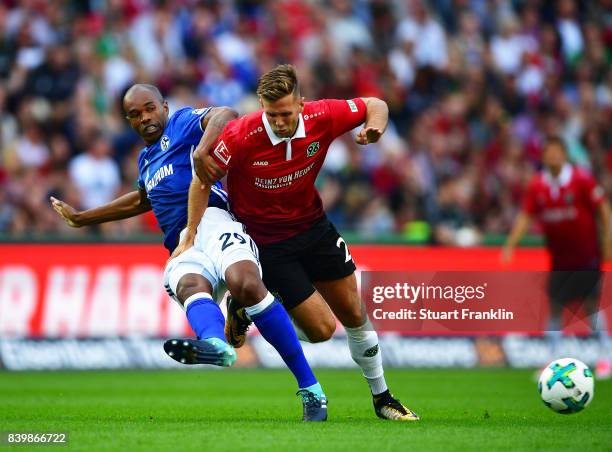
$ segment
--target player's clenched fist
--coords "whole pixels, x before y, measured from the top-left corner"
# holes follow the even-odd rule
[[[358,144],[364,145],[377,142],[382,135],[383,131],[381,129],[372,127],[367,127],[360,130],[355,139]]]
[[[64,202],[53,197],[49,197],[53,208],[66,222],[69,226],[74,227],[81,227],[81,224],[78,223],[76,217],[77,211],[72,207]]]

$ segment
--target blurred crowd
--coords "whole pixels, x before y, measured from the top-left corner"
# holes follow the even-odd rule
[[[173,110],[186,105],[230,105],[243,114],[259,107],[253,91],[259,75],[279,63],[291,62],[297,66],[305,99],[377,96],[388,101],[391,121],[387,132],[378,144],[360,148],[349,135],[333,143],[317,183],[329,216],[342,231],[355,231],[371,239],[389,233],[428,243],[472,245],[488,234],[506,234],[519,207],[526,181],[538,170],[543,137],[555,133],[564,139],[573,162],[591,169],[610,196],[612,185],[612,0],[539,0],[283,0],[275,1],[233,0],[0,0],[0,233],[13,237],[52,233],[85,234],[89,231],[69,229],[49,207],[48,195],[59,197],[79,209],[93,208],[135,188],[140,140],[129,128],[121,108],[121,96],[133,81],[157,84]],[[110,238],[158,231],[154,218],[148,215],[93,229]]]

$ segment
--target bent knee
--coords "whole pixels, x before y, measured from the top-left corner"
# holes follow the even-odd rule
[[[366,323],[368,319],[365,309],[361,304],[357,304],[347,309],[340,311],[335,311],[335,312],[343,326],[346,327],[353,328],[360,327]]]
[[[251,306],[261,301],[267,295],[267,290],[258,275],[247,274],[240,278],[236,278],[233,280],[227,282],[229,290],[232,296],[236,298],[239,303],[244,306]]]
[[[334,333],[336,329],[336,325],[335,321],[327,321],[319,324],[316,327],[305,332],[310,342],[315,343],[324,342],[330,339]]]
[[[176,296],[181,304],[184,305],[185,300],[197,293],[203,292],[204,293],[212,294],[212,286],[210,282],[200,275],[194,274],[185,274],[179,281],[176,291]]]

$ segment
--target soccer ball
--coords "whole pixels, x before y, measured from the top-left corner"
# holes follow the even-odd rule
[[[589,367],[579,360],[571,358],[563,358],[552,362],[545,367],[540,376],[538,384],[538,389],[544,404],[556,412],[564,414],[571,414],[581,411],[592,401],[594,394],[594,381],[593,374]]]

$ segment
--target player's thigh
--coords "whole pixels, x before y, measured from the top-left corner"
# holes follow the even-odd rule
[[[362,302],[357,288],[357,284],[355,274],[353,274],[336,280],[328,281],[318,281],[314,283],[317,290],[323,297],[335,315],[345,327],[353,328],[361,326],[366,322],[367,318],[365,307]]]
[[[330,221],[325,218],[314,225],[310,232],[312,239],[305,251],[300,254],[299,260],[312,282],[340,280],[349,276],[355,272],[356,268],[347,245],[334,226]]]
[[[602,274],[600,270],[588,270],[584,271],[579,271],[576,276],[577,280],[576,285],[578,286],[577,291],[579,293],[579,297],[583,302],[585,314],[590,317],[598,313],[600,309],[600,305],[602,285]]]
[[[316,290],[305,300],[288,311],[290,315],[299,328],[303,331],[311,342],[322,342],[331,338],[336,328],[336,320],[326,302]]]
[[[332,223],[326,219],[315,226],[318,228],[317,237],[305,253],[300,256],[300,261],[304,267],[306,272],[318,291],[329,305],[333,312],[343,325],[350,327],[357,327],[363,325],[366,320],[365,308],[362,304],[357,288],[356,278],[354,273],[356,268],[347,245]]]
[[[294,321],[307,336],[311,342],[320,342],[329,339],[335,330],[336,321],[332,313],[320,294],[316,292],[307,274],[294,251],[294,242],[290,240],[283,243],[260,247],[260,260],[263,272],[263,280],[266,287],[271,292],[279,299]]]
[[[315,291],[315,290],[304,269],[298,260],[296,255],[291,251],[291,246],[284,244],[276,244],[272,245],[266,245],[259,248],[259,256],[263,274],[263,281],[268,290],[274,294],[284,306],[288,312],[309,298]]]
[[[224,273],[224,277],[227,287],[231,294],[241,306],[252,306],[258,303],[264,299],[268,292],[261,278],[261,270],[259,266],[251,260],[243,260],[245,259],[231,262]]]
[[[258,258],[258,249],[251,237],[244,231],[244,227],[241,223],[231,220],[228,215],[228,221],[204,222],[201,228],[202,237],[198,237],[197,244],[213,262],[215,267],[215,273],[224,279],[231,294],[243,305],[250,306],[256,304],[264,298],[267,292],[261,278],[262,274]]]
[[[217,277],[213,276],[215,272],[214,267],[208,258],[196,249],[191,248],[167,263],[164,272],[164,287],[170,297],[176,301],[181,305],[192,295],[202,292],[212,294],[217,282]]]
[[[575,271],[554,271],[550,273],[549,278],[548,290],[551,303],[551,312],[556,313],[569,303],[573,301],[579,301],[583,303],[587,315],[591,315],[597,312],[601,291],[601,272],[598,270],[579,270]]]
[[[214,209],[214,216],[211,214],[212,220],[206,214],[199,227],[194,246],[203,253],[212,261],[216,268],[219,277],[224,278],[227,270],[232,264],[244,260],[252,262],[259,269],[258,251],[254,242],[245,231],[243,225],[235,220],[226,212],[219,209]]]

